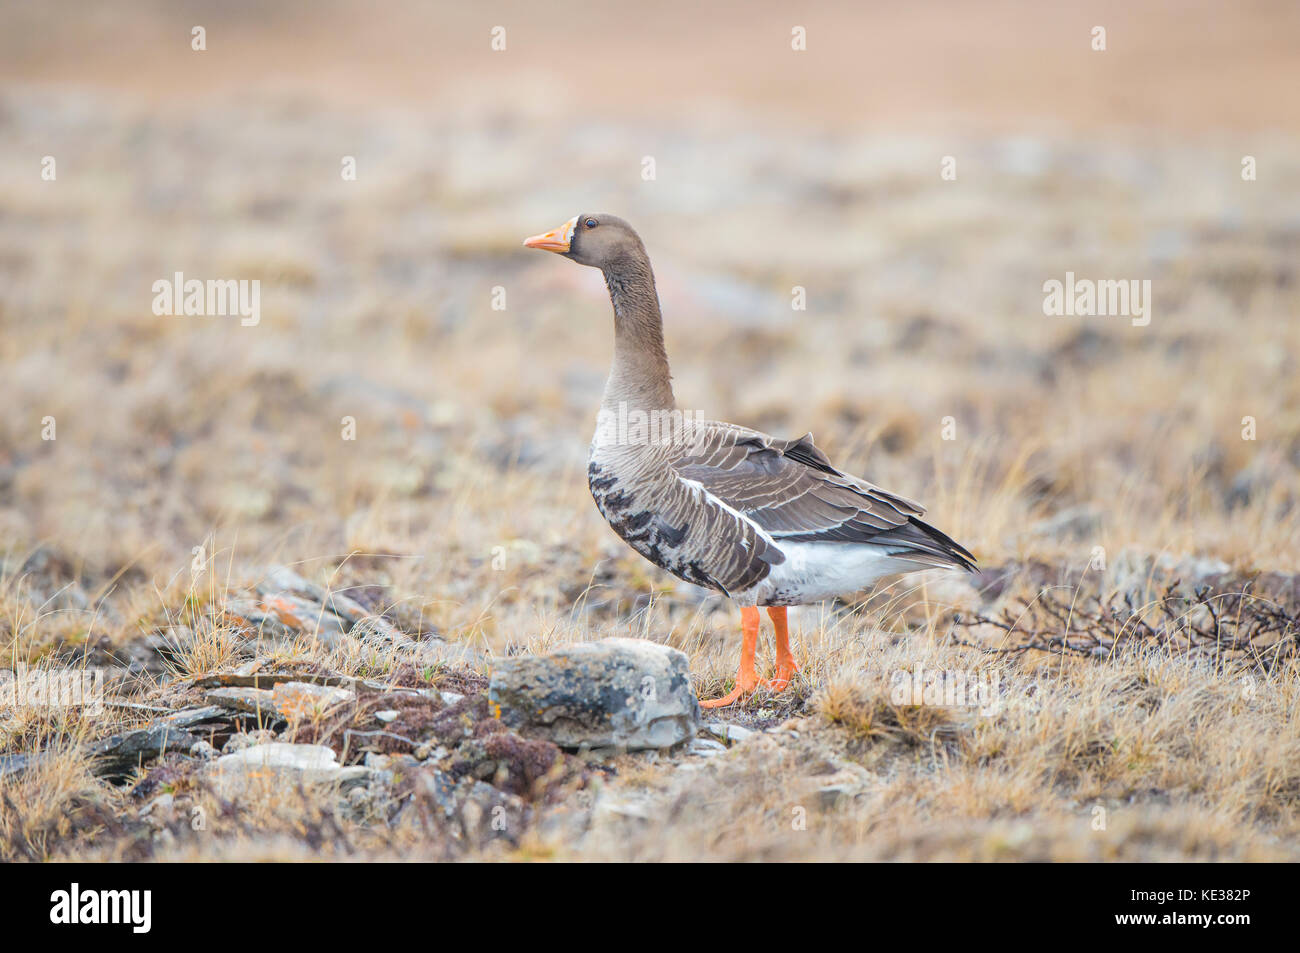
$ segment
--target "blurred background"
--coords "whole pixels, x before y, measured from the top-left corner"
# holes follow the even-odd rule
[[[199,553],[232,579],[276,561],[385,579],[441,630],[500,638],[604,585],[611,614],[675,583],[623,549],[587,499],[584,462],[613,337],[600,274],[520,247],[520,240],[583,212],[616,212],[639,229],[657,270],[681,406],[792,437],[810,429],[838,464],[930,505],[934,520],[993,565],[1029,559],[1078,568],[1096,545],[1206,560],[1240,571],[1298,569],[1300,153],[1300,9],[1296,3],[614,3],[9,3],[0,8],[0,533],[8,626],[38,643],[97,630],[128,639]],[[1043,283],[1066,275],[1152,281],[1151,320],[1043,315]],[[173,276],[261,280],[261,320],[154,315],[152,283]],[[791,310],[792,287],[806,288],[807,310]],[[1243,156],[1255,157],[1256,180],[1242,179]]]

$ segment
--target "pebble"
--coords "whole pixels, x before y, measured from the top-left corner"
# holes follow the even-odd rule
[[[727,750],[726,745],[711,739],[697,738],[691,741],[687,749],[687,753],[694,756],[711,757],[723,753]]]
[[[733,724],[714,722],[707,722],[702,725],[703,730],[723,741],[734,743],[738,743],[756,733],[752,730]]]

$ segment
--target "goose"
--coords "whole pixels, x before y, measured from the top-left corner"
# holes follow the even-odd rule
[[[789,645],[787,608],[866,589],[883,577],[939,567],[975,571],[975,557],[950,537],[921,520],[923,506],[836,468],[808,434],[789,441],[738,425],[695,417],[677,409],[664,342],[662,317],[652,268],[641,238],[625,220],[609,214],[582,214],[547,232],[524,239],[524,247],[548,251],[602,271],[614,312],[614,354],[589,455],[588,482],[597,507],[617,535],[644,557],[682,580],[718,591],[741,607],[742,654],[732,692],[700,704],[705,708],[729,707],[761,686],[783,692],[799,669]],[[774,678],[761,680],[754,666],[761,607],[765,607],[775,630]]]

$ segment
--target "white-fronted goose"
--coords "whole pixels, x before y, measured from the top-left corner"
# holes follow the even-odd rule
[[[603,271],[613,308],[615,329],[614,357],[589,458],[589,483],[596,505],[615,532],[640,554],[684,580],[722,592],[742,606],[742,654],[733,692],[703,707],[728,706],[761,684],[782,691],[798,668],[789,647],[786,608],[864,589],[883,576],[937,567],[974,570],[974,556],[947,536],[920,520],[922,506],[836,469],[808,435],[788,441],[737,425],[694,418],[677,410],[663,341],[661,313],[651,266],[640,238],[626,222],[610,214],[577,215],[555,230],[526,239],[524,246],[551,251]],[[775,678],[764,684],[754,670],[760,606],[767,606],[776,634]]]

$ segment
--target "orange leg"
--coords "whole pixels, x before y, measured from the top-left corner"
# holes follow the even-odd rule
[[[751,693],[760,683],[755,668],[755,657],[760,619],[757,607],[746,607],[741,609],[742,631],[742,650],[739,668],[733,691],[722,698],[701,702],[701,707],[708,709],[728,706],[736,702],[744,695]]]
[[[776,692],[783,691],[788,685],[790,678],[800,670],[790,650],[787,623],[787,607],[769,607],[768,612],[775,629],[776,667],[775,677],[769,683],[769,687]]]

